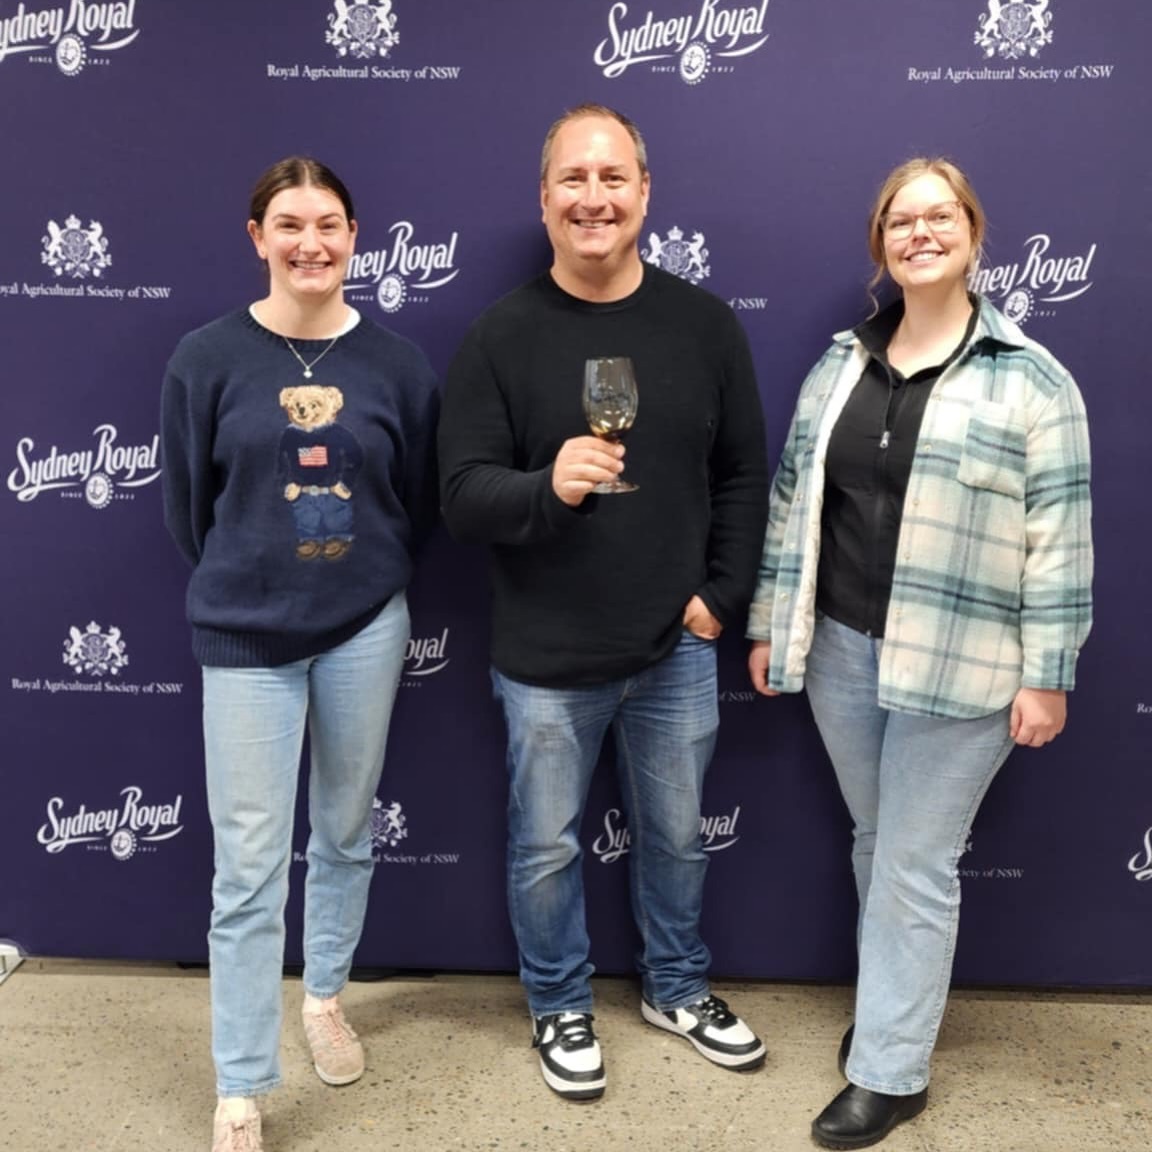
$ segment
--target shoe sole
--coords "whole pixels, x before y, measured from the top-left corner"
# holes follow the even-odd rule
[[[606,1084],[606,1077],[602,1075],[597,1081],[574,1082],[555,1076],[541,1060],[540,1068],[544,1081],[556,1094],[567,1100],[578,1102],[585,1102],[600,1098],[604,1092]]]
[[[642,999],[641,1004],[642,1017],[648,1023],[675,1036],[685,1039],[704,1057],[718,1066],[737,1072],[750,1072],[762,1067],[766,1058],[766,1049],[763,1043],[751,1053],[729,1053],[721,1052],[704,1045],[691,1035],[682,1031],[657,1010]]]
[[[914,1110],[895,1119],[879,1133],[864,1138],[852,1140],[825,1136],[821,1134],[813,1127],[811,1134],[815,1143],[822,1147],[842,1152],[869,1147],[881,1142],[899,1125],[920,1115],[926,1107],[928,1099],[924,1099]]]
[[[353,1083],[360,1079],[364,1074],[364,1070],[362,1069],[353,1074],[338,1077],[329,1075],[322,1071],[318,1065],[314,1064],[314,1070],[321,1081],[330,1086],[339,1087],[348,1085]]]

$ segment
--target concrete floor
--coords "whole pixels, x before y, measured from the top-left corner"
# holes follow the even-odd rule
[[[297,1017],[302,996],[300,981],[285,981],[284,1086],[263,1102],[266,1152],[436,1152],[484,1150],[522,1152],[809,1152],[809,1120],[841,1087],[835,1051],[852,1009],[846,988],[749,983],[715,986],[769,1042],[768,1064],[759,1072],[740,1076],[708,1065],[684,1041],[653,1029],[639,1019],[636,986],[624,980],[597,980],[597,1029],[604,1046],[609,1083],[604,1099],[586,1105],[557,1099],[540,1080],[519,987],[510,977],[445,975],[351,984],[343,997],[347,1014],[365,1041],[370,1068],[360,1083],[329,1089],[311,1071]],[[165,967],[31,959],[0,986],[0,1148],[23,1152],[208,1152],[214,1096],[209,1047],[206,976]],[[1093,1152],[1152,1149],[1152,996],[1140,994],[1073,994],[961,991],[954,993],[936,1054],[929,1109],[883,1142],[886,1152]]]

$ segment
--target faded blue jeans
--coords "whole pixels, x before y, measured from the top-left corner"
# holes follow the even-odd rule
[[[280,1083],[281,980],[295,800],[306,721],[310,737],[311,763],[304,929],[304,988],[319,999],[334,996],[344,987],[362,929],[373,866],[370,830],[372,805],[381,774],[390,718],[410,630],[405,594],[396,593],[373,622],[345,643],[316,657],[272,668],[203,668],[204,726],[208,801],[216,845],[212,919],[209,934],[213,1048],[219,1096],[261,1095]]]
[[[854,1039],[846,1070],[850,1082],[879,1093],[909,1096],[928,1085],[930,1061],[949,988],[959,917],[960,891],[958,864],[983,795],[1014,745],[1009,735],[1009,707],[976,719],[935,718],[887,710],[878,705],[878,666],[882,643],[826,617],[818,617],[804,681],[811,707],[854,824],[853,864],[859,900],[858,944],[859,960]]]
[[[631,840],[629,858],[632,907],[642,943],[637,959],[644,997],[659,1010],[682,1007],[707,995],[710,954],[698,932],[707,860],[701,844],[701,793],[718,726],[715,643],[684,632],[676,649],[661,662],[630,677],[594,686],[567,689],[532,687],[492,671],[496,696],[503,704],[508,731],[509,804],[508,887],[510,916],[520,951],[520,973],[533,1015],[592,1011],[592,997],[579,830],[590,784],[606,732],[613,729],[618,777]]]

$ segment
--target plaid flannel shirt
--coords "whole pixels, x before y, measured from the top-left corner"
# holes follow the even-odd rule
[[[1072,690],[1078,653],[1091,628],[1092,553],[1087,419],[1074,379],[1052,355],[981,298],[980,313],[968,345],[938,379],[926,407],[907,488],[879,670],[879,702],[882,707],[931,716],[967,718],[989,714],[1009,704],[1020,687]],[[826,454],[830,434],[869,356],[851,331],[840,333],[804,382],[771,492],[770,514],[757,590],[750,611],[748,637],[773,643],[768,685],[783,692],[801,691],[813,631]]]

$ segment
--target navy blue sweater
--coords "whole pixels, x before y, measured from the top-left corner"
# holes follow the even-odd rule
[[[439,399],[434,375],[423,353],[409,341],[363,318],[324,355],[308,380],[285,343],[242,308],[184,336],[170,360],[163,385],[161,429],[165,524],[194,569],[186,595],[195,656],[202,665],[236,667],[274,666],[318,654],[346,640],[367,624],[411,576],[413,549],[436,518],[434,446]],[[313,362],[330,341],[293,340],[304,361]]]

